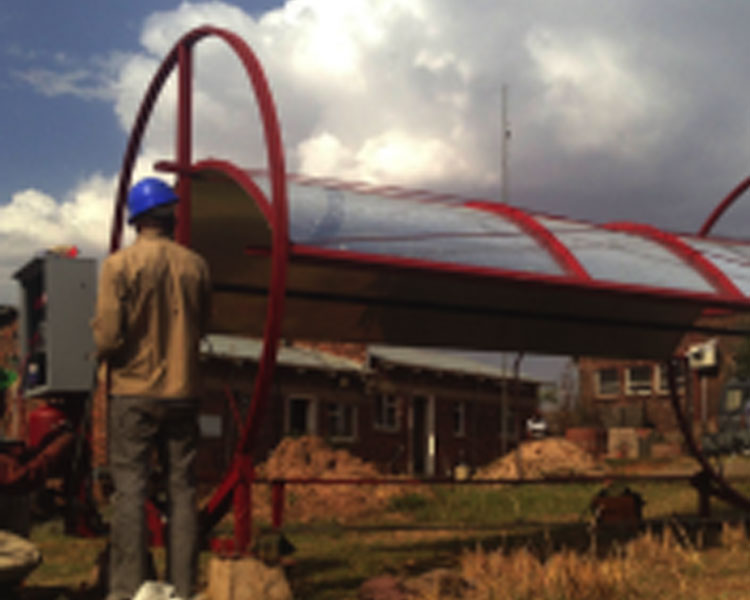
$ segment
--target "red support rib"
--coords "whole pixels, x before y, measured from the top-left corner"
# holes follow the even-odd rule
[[[579,261],[561,241],[550,230],[545,227],[531,215],[517,208],[508,205],[483,201],[470,201],[465,203],[467,207],[499,215],[515,223],[538,243],[547,250],[555,261],[566,274],[578,280],[589,281],[591,277]]]
[[[190,244],[191,198],[191,187],[188,175],[192,160],[192,59],[190,46],[187,42],[179,45],[178,54],[178,102],[177,125],[177,144],[176,151],[178,172],[177,193],[179,198],[178,217],[176,232],[176,240],[186,246]]]
[[[715,208],[709,216],[701,228],[698,235],[702,237],[706,237],[716,222],[723,214],[750,186],[750,176],[737,185]]]
[[[643,237],[661,244],[689,265],[697,270],[717,291],[730,299],[746,299],[744,295],[730,279],[712,263],[705,258],[702,254],[691,247],[675,235],[658,229],[649,225],[626,222],[608,224],[603,227],[611,230],[629,233]]]

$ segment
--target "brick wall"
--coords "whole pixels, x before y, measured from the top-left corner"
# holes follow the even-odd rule
[[[417,372],[407,368],[363,373],[307,370],[278,366],[276,372],[267,411],[255,445],[254,462],[261,463],[294,424],[290,422],[290,398],[315,404],[309,415],[309,431],[326,439],[332,446],[343,448],[366,461],[374,462],[383,473],[407,473],[415,470],[414,458],[418,443],[427,452],[427,437],[420,439],[414,422],[419,397],[434,404],[435,447],[434,476],[448,475],[459,461],[476,467],[487,463],[501,454],[500,420],[502,388],[498,382],[466,376],[456,376],[425,371]],[[251,396],[255,365],[250,361],[211,358],[204,361],[206,390],[201,413],[219,427],[220,435],[202,439],[198,470],[204,480],[217,480],[226,472],[236,441],[237,429],[236,420],[225,390],[231,390],[242,415]],[[517,393],[509,386],[509,405],[513,415],[510,449],[522,434],[526,420],[536,407],[537,386],[524,381]],[[351,439],[331,436],[332,417],[330,404],[354,407],[356,415],[355,435]],[[394,427],[386,428],[377,426],[376,403],[382,393],[398,399]],[[464,404],[464,424],[462,432],[455,432],[456,404]]]
[[[581,402],[598,416],[605,427],[653,427],[664,433],[676,430],[677,424],[671,404],[668,388],[659,384],[665,370],[663,363],[649,361],[606,359],[581,357],[578,361],[579,381]],[[702,397],[705,392],[709,422],[716,418],[719,400],[724,384],[733,372],[733,356],[740,338],[732,337],[718,338],[719,356],[719,365],[717,369],[700,374],[693,370],[687,374],[686,385],[680,387],[684,406],[692,411],[694,420],[700,420]],[[639,368],[651,369],[653,386],[648,393],[637,393],[628,388],[628,374]],[[598,384],[598,374],[605,370],[617,372],[617,391],[613,393],[603,393]],[[688,333],[675,351],[675,356],[683,356],[690,345],[707,342],[707,335]],[[700,324],[713,327],[727,327],[735,324],[725,317],[715,317],[702,320]]]

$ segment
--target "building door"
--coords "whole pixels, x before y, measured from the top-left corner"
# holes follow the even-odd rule
[[[436,449],[435,428],[435,416],[434,399],[423,396],[414,396],[411,400],[410,422],[411,426],[411,461],[411,472],[415,475],[422,475],[431,476],[435,474],[435,453]]]
[[[412,453],[412,471],[414,475],[421,475],[425,474],[426,441],[425,429],[426,407],[426,399],[423,397],[414,397],[412,400],[412,437],[411,441]]]

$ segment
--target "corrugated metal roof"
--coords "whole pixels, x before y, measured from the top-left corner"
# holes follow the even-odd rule
[[[437,351],[414,348],[373,345],[368,347],[368,354],[376,359],[403,366],[447,372],[464,375],[479,376],[496,379],[514,378],[511,360],[504,370],[501,365],[495,366],[472,359],[450,351]],[[521,373],[520,379],[530,382],[540,382],[542,381]]]
[[[498,379],[514,377],[510,364],[505,370],[461,355],[455,352],[429,350],[413,348],[372,345],[368,347],[368,355],[373,358],[402,366],[459,374],[468,376]],[[333,354],[309,348],[289,347],[285,346],[279,349],[278,364],[282,366],[318,370],[356,372],[364,373],[367,369],[367,365]],[[201,347],[202,353],[210,355],[257,361],[262,351],[262,343],[259,339],[217,334],[206,336]],[[540,382],[540,380],[521,373],[521,378],[525,381]]]
[[[277,363],[282,366],[331,371],[359,372],[364,370],[364,366],[354,361],[331,354],[318,352],[311,349],[291,347],[281,347],[278,354]],[[220,356],[258,361],[262,350],[262,342],[258,339],[216,334],[207,336],[202,343],[201,348],[202,353],[214,356]]]

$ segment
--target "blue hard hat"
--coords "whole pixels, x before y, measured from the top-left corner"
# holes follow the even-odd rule
[[[136,218],[150,210],[159,206],[173,204],[178,202],[178,198],[172,187],[163,181],[157,178],[150,177],[143,179],[134,185],[131,189],[128,196],[128,208],[129,214],[128,223],[132,223]]]

